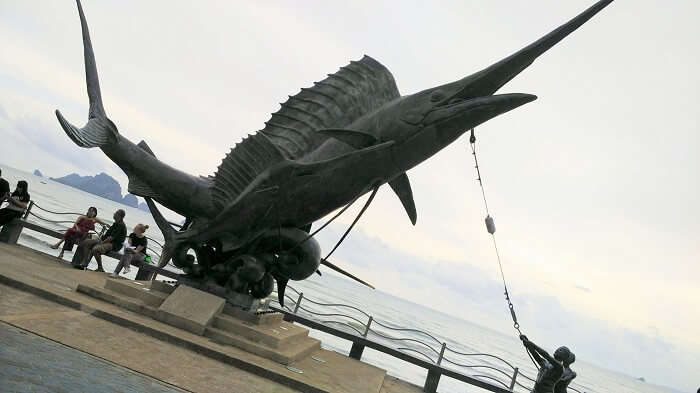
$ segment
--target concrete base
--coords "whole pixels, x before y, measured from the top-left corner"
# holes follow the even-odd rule
[[[179,285],[161,304],[156,315],[156,319],[176,327],[201,335],[216,315],[221,312],[225,304],[225,300],[221,298],[194,288],[183,285]]]
[[[196,280],[192,280],[182,276],[179,280],[180,283],[209,293],[225,299],[229,303],[245,310],[255,311],[260,305],[262,300],[254,298],[251,296],[232,292],[223,287],[214,283],[203,282]]]

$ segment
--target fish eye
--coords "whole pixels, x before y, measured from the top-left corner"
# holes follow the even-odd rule
[[[435,102],[440,101],[444,99],[444,96],[442,92],[438,91],[435,92],[430,95],[430,101],[433,102]]]

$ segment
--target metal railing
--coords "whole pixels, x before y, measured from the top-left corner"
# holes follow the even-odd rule
[[[329,326],[364,339],[386,343],[390,347],[399,351],[415,359],[423,360],[444,370],[449,369],[464,375],[487,383],[494,386],[499,386],[510,392],[530,392],[535,381],[534,377],[525,373],[510,362],[494,354],[476,352],[472,353],[459,350],[456,343],[452,344],[440,339],[434,334],[415,328],[397,326],[388,322],[379,320],[357,307],[351,305],[335,303],[324,303],[311,299],[303,293],[288,285],[285,297],[285,305],[281,306],[277,300],[271,299],[272,303],[293,314],[306,317],[324,325]],[[353,346],[349,356],[361,359],[363,345],[353,341]],[[569,390],[578,393],[587,393],[570,385]],[[492,390],[487,387],[482,387],[487,390],[496,391],[501,390]],[[426,381],[426,391],[430,391]],[[456,375],[447,375],[454,378]]]

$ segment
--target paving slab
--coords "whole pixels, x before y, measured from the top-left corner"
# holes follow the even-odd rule
[[[60,344],[4,323],[0,323],[0,391],[4,393],[25,392],[89,392],[100,393],[123,392],[165,393],[185,393],[186,391],[78,350]]]

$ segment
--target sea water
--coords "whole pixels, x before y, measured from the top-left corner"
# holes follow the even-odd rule
[[[293,282],[287,292],[293,299],[298,296],[296,292],[304,292],[304,299],[301,306],[315,312],[327,313],[331,310],[355,316],[359,321],[329,317],[324,319],[348,321],[353,328],[363,332],[367,317],[361,313],[342,307],[319,306],[313,303],[336,304],[347,304],[362,310],[376,321],[372,326],[374,330],[386,335],[411,339],[406,341],[392,341],[371,332],[368,338],[396,347],[408,348],[403,351],[418,357],[436,358],[440,348],[439,342],[445,342],[451,350],[463,353],[483,353],[492,354],[509,362],[527,376],[535,377],[536,371],[516,335],[507,336],[476,324],[396,297],[378,290],[373,290],[331,274],[315,275],[302,282]],[[101,219],[111,222],[113,212],[120,208],[126,211],[125,222],[129,231],[138,223],[148,224],[150,228],[147,232],[153,252],[159,253],[163,238],[150,214],[26,172],[3,166],[3,176],[13,188],[18,180],[28,180],[32,200],[36,203],[29,220],[55,230],[64,230],[71,226],[76,216],[55,213],[72,212],[84,214],[91,205],[97,207]],[[582,359],[577,359],[573,366],[579,376],[571,386],[580,392],[597,393],[678,393],[666,388],[658,387],[618,373],[593,366]],[[389,374],[422,386],[427,374],[426,370],[388,355],[366,348],[361,360],[387,370]],[[59,252],[49,247],[58,240],[33,231],[24,230],[19,240],[20,244],[55,256]],[[501,360],[489,357],[465,357],[446,350],[443,358],[465,366],[490,366],[512,372]],[[312,330],[310,335],[321,340],[324,348],[345,354],[349,353],[351,343],[334,336]],[[444,376],[440,380],[438,391],[445,393],[479,392],[484,390]],[[509,379],[500,373],[484,367],[461,368],[443,359],[442,366],[454,368],[465,374],[486,376],[480,378],[488,381],[489,375],[505,381]],[[436,340],[417,332],[386,329],[382,325],[420,330],[431,334]],[[111,258],[103,258],[104,269],[108,272],[115,268],[117,261]],[[528,387],[531,382],[521,377],[517,380]],[[66,252],[63,259],[70,260],[73,252]],[[134,268],[126,277],[133,279],[136,273]],[[515,392],[528,392],[517,386]],[[432,350],[416,341],[427,343]],[[89,268],[96,268],[94,260]],[[348,330],[344,325],[336,326]]]

